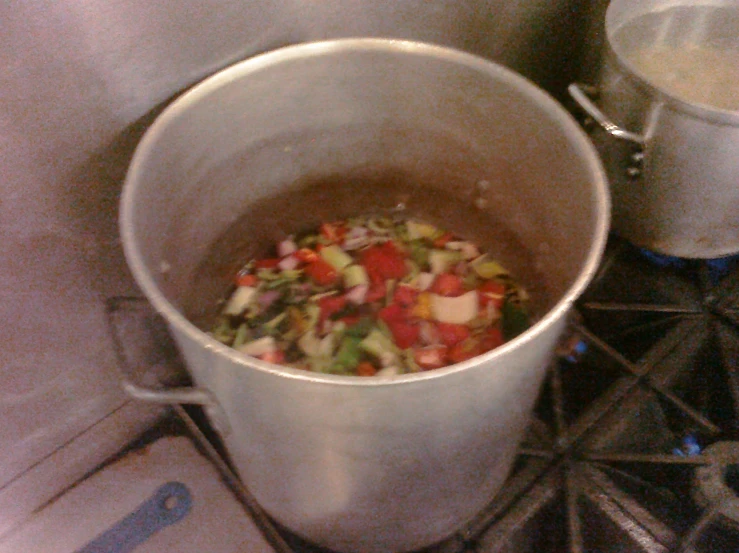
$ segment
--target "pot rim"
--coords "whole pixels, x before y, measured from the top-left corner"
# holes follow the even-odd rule
[[[597,272],[608,237],[610,218],[610,198],[606,175],[594,146],[572,116],[549,94],[521,75],[490,60],[452,48],[422,42],[381,38],[345,38],[290,45],[255,56],[227,67],[208,77],[174,100],[154,121],[136,148],[125,179],[120,204],[119,225],[125,257],[137,283],[153,306],[166,320],[204,348],[212,351],[239,365],[287,378],[317,383],[369,387],[397,386],[438,379],[493,362],[536,338],[563,317]],[[578,276],[565,293],[547,313],[526,331],[511,341],[487,353],[461,363],[430,371],[383,378],[360,378],[353,376],[320,374],[268,363],[241,353],[219,342],[188,320],[159,290],[139,251],[133,225],[134,202],[144,162],[169,123],[190,106],[205,99],[211,91],[263,68],[313,55],[330,54],[357,50],[428,56],[464,65],[499,78],[542,106],[560,127],[587,165],[592,177],[594,199],[595,227],[589,250]]]
[[[620,2],[614,0],[607,8],[605,18],[607,53],[621,70],[627,79],[649,96],[654,96],[658,99],[663,99],[671,108],[703,120],[729,126],[739,126],[739,110],[729,110],[697,102],[692,102],[682,99],[667,89],[652,82],[648,75],[638,69],[621,53],[612,39],[615,34],[625,24],[616,25],[613,20],[618,16],[621,9]],[[679,0],[669,4],[666,8],[694,5],[719,6],[727,5],[725,2],[707,1],[700,3],[693,1]],[[637,12],[630,21],[643,14]],[[653,13],[653,11],[645,11],[644,13]],[[739,9],[739,2],[735,3]]]

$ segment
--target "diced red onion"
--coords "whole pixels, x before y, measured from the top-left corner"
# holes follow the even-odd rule
[[[369,286],[365,284],[360,284],[353,287],[346,292],[345,295],[346,300],[350,302],[358,305],[364,303],[366,296],[368,292]]]
[[[282,270],[293,270],[299,265],[300,261],[296,256],[292,255],[287,255],[289,256],[283,258],[278,264],[278,267]]]
[[[349,251],[359,249],[369,244],[369,232],[367,228],[363,227],[353,227],[347,234],[344,239],[342,246],[343,249]]]
[[[268,290],[259,296],[258,299],[259,305],[264,309],[268,308],[271,304],[279,298],[281,294],[276,290]]]
[[[298,249],[296,244],[292,239],[287,239],[278,243],[277,248],[277,252],[279,257],[284,257],[289,255],[293,253]]]
[[[365,227],[359,226],[354,227],[347,233],[346,238],[350,238],[363,237],[367,236],[369,230]]]

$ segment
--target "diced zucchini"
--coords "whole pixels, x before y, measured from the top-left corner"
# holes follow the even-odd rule
[[[346,267],[343,271],[344,284],[346,288],[351,288],[355,286],[367,284],[369,283],[369,277],[363,265],[353,264]]]
[[[462,260],[462,256],[460,252],[457,251],[437,249],[432,249],[429,253],[429,264],[432,273],[437,274],[443,273],[448,271],[456,264]]]
[[[334,268],[339,271],[343,270],[346,267],[353,263],[352,257],[341,249],[341,247],[335,244],[321,248],[319,255]]]

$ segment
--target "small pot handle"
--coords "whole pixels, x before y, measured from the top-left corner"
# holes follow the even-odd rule
[[[643,145],[645,141],[644,137],[620,127],[609,119],[607,115],[600,110],[590,98],[585,90],[594,91],[593,87],[589,87],[573,83],[568,86],[568,91],[573,100],[602,128],[611,135],[617,138]]]
[[[173,404],[196,405],[202,406],[217,431],[224,436],[231,431],[225,413],[213,394],[208,389],[196,387],[150,388],[134,383],[123,368],[128,365],[125,349],[115,324],[114,315],[120,311],[122,304],[130,304],[134,302],[143,302],[142,298],[130,297],[114,297],[108,299],[106,303],[107,320],[118,363],[117,364],[120,386],[132,398],[145,402],[169,405]]]

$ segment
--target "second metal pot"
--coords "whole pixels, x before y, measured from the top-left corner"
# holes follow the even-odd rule
[[[613,0],[607,9],[605,25],[607,41],[603,72],[595,95],[589,97],[586,87],[570,86],[574,98],[607,132],[593,132],[593,139],[604,161],[612,189],[614,230],[636,244],[661,253],[688,258],[712,258],[739,252],[739,104],[705,101],[696,93],[712,79],[736,98],[739,93],[739,82],[733,87],[720,81],[726,77],[716,64],[696,62],[686,67],[680,67],[680,53],[720,55],[731,72],[739,63],[739,0]],[[690,71],[696,90],[686,90],[664,79],[673,63],[675,73]],[[658,52],[662,57],[657,66],[645,70],[642,56]]]

